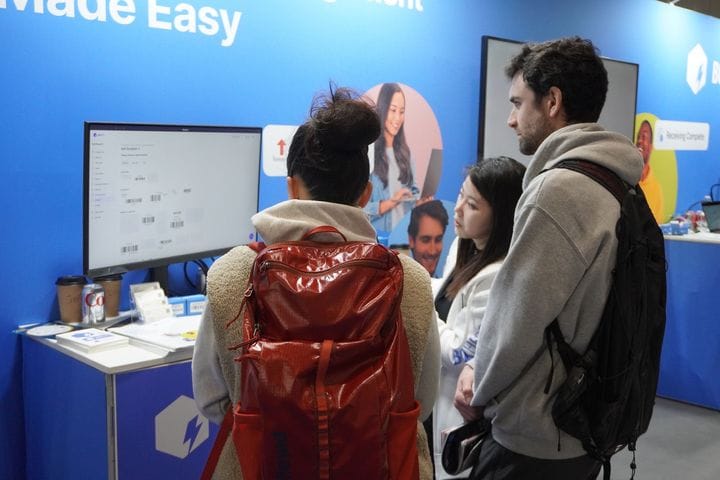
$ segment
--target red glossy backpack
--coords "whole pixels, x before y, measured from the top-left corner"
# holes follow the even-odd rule
[[[419,406],[414,397],[414,382],[409,349],[400,311],[403,285],[403,268],[396,254],[379,244],[367,242],[345,242],[324,243],[307,240],[316,233],[334,233],[344,238],[334,227],[318,227],[307,233],[301,241],[273,244],[260,250],[254,262],[242,310],[243,341],[237,360],[240,364],[239,401],[228,414],[206,466],[203,478],[209,478],[230,429],[245,480],[274,479],[417,479],[419,475],[416,442]]]

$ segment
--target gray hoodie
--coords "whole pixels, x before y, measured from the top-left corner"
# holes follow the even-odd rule
[[[493,436],[496,441],[513,452],[544,459],[566,459],[586,454],[580,442],[557,429],[550,414],[557,390],[566,378],[566,373],[554,348],[555,367],[549,395],[543,392],[551,370],[551,359],[544,341],[544,329],[557,317],[565,338],[576,351],[583,352],[598,325],[608,293],[617,247],[614,231],[619,214],[619,203],[606,189],[582,174],[564,169],[542,172],[561,160],[573,158],[589,160],[609,168],[630,184],[638,184],[644,162],[635,147],[625,136],[604,130],[598,124],[571,124],[554,132],[541,144],[528,166],[523,183],[524,191],[516,208],[513,238],[506,260],[495,278],[480,333],[476,355],[472,363],[475,375],[475,391],[472,405],[485,405],[485,416],[493,421]]]

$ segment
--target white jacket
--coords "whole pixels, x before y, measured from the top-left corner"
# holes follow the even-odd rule
[[[443,429],[464,423],[463,419],[453,404],[454,395],[459,374],[465,364],[453,365],[452,360],[452,352],[463,344],[469,335],[477,333],[484,317],[489,293],[493,280],[503,261],[499,261],[488,265],[474,276],[458,293],[451,305],[446,322],[437,319],[440,338],[441,362],[440,387],[435,407],[433,411],[433,439],[436,475],[436,479],[454,478],[443,470],[441,461],[442,447],[440,434]],[[457,239],[453,244],[452,250],[456,249]]]

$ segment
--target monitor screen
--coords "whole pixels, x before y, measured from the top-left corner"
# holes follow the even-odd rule
[[[714,201],[710,201],[708,202],[702,202],[702,207],[706,220],[709,231],[715,233],[720,233],[720,202]]]
[[[505,67],[513,56],[521,52],[522,42],[485,36],[483,42],[478,149],[479,156],[486,157],[507,155],[527,165],[531,157],[520,153],[516,133],[506,124],[512,107],[508,96],[510,81],[505,74]],[[620,133],[633,140],[639,64],[610,59],[602,57],[608,75],[609,85],[605,104],[598,121],[604,128]]]
[[[250,217],[257,212],[261,145],[261,129],[241,127],[187,126],[86,122],[84,128],[84,242],[83,257],[85,274],[92,277],[153,267],[219,255],[236,246],[254,241],[256,235]]]

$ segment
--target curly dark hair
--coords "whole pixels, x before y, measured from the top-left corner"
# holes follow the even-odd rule
[[[380,134],[380,122],[373,106],[351,90],[346,88],[335,88],[331,85],[329,93],[314,98],[309,119],[298,128],[292,140],[286,161],[288,176],[298,176],[306,186],[311,197],[315,200],[351,205],[355,205],[368,184],[369,174],[368,145],[374,142]]]
[[[521,52],[512,59],[504,71],[511,80],[520,71],[527,85],[535,93],[536,101],[547,94],[551,87],[556,87],[562,92],[563,104],[568,123],[597,122],[605,102],[608,88],[608,79],[607,72],[595,46],[588,40],[576,36],[539,43],[529,43],[524,45]]]

